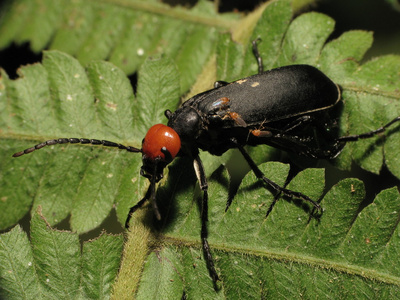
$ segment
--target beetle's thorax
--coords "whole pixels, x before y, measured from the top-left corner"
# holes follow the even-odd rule
[[[193,154],[193,151],[196,151],[196,140],[200,132],[203,127],[203,120],[199,112],[193,107],[184,105],[169,116],[168,126],[175,130],[178,134],[181,140],[181,152],[188,154]]]
[[[241,141],[245,139],[249,132],[244,128],[238,128],[233,125],[234,121],[226,117],[229,112],[229,99],[222,97],[217,93],[210,93],[197,95],[185,102],[181,108],[170,114],[166,114],[169,119],[168,125],[177,132],[181,139],[182,144],[181,149],[181,155],[197,155],[199,148],[214,155],[220,155],[233,146],[230,141],[231,136],[235,136]]]

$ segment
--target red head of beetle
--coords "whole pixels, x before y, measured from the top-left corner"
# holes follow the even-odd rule
[[[146,158],[154,160],[157,158],[161,158],[162,160],[170,162],[167,158],[174,159],[179,151],[181,146],[181,142],[179,136],[172,128],[162,124],[156,124],[149,129],[143,141],[142,146],[142,151]],[[170,157],[166,156],[166,152],[169,152]]]
[[[158,182],[162,177],[163,170],[176,156],[180,150],[181,146],[181,141],[179,135],[172,128],[162,124],[156,124],[149,129],[142,143],[142,149],[143,157],[142,155],[143,165],[141,171],[142,175],[148,178],[154,177],[155,182]]]

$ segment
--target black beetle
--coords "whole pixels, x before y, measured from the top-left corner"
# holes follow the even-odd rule
[[[155,185],[163,176],[163,169],[178,155],[192,156],[196,175],[203,193],[201,217],[202,222],[201,235],[203,251],[211,277],[215,283],[218,279],[207,238],[208,187],[204,169],[199,154],[199,148],[218,156],[232,148],[238,148],[257,177],[276,191],[290,197],[294,197],[310,202],[315,208],[320,209],[320,205],[304,194],[286,189],[266,178],[245,150],[244,145],[254,145],[267,144],[280,149],[315,158],[331,159],[337,156],[347,142],[370,137],[382,132],[389,126],[400,120],[400,116],[377,130],[357,135],[337,137],[329,114],[341,99],[341,89],[317,68],[307,65],[291,65],[264,72],[262,61],[257,48],[257,41],[253,41],[253,52],[257,60],[259,73],[230,83],[219,81],[214,84],[214,88],[194,96],[173,113],[167,109],[165,114],[168,119],[168,126],[158,124],[151,127],[144,138],[141,149],[104,140],[68,138],[49,140],[12,155],[17,157],[34,151],[48,145],[71,143],[102,145],[142,153],[143,163],[140,174],[150,179],[150,185],[143,199],[130,209],[125,226],[129,228],[129,222],[133,212],[144,204],[146,200],[151,200],[157,219],[161,218],[155,199]],[[272,209],[273,203],[268,211]]]

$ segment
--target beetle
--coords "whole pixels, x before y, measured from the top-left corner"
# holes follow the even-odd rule
[[[308,65],[293,65],[281,67],[264,72],[262,60],[255,39],[252,43],[252,50],[258,64],[258,74],[229,83],[221,81],[215,82],[214,88],[196,95],[188,100],[174,112],[164,111],[168,121],[168,125],[158,124],[151,127],[143,140],[141,149],[104,140],[80,138],[64,138],[49,140],[14,154],[13,157],[18,157],[49,145],[75,143],[107,146],[142,154],[142,166],[139,174],[149,179],[150,185],[143,199],[130,208],[125,225],[128,229],[132,214],[148,200],[152,203],[156,219],[162,219],[156,201],[156,184],[162,179],[164,168],[178,156],[190,156],[193,160],[194,169],[202,192],[201,225],[201,234],[202,248],[210,275],[214,283],[219,279],[214,264],[207,237],[208,186],[204,168],[199,155],[199,149],[218,156],[232,148],[237,148],[241,153],[256,176],[279,194],[309,202],[317,209],[321,209],[320,204],[301,193],[287,189],[266,178],[244,148],[245,145],[256,146],[262,144],[267,144],[282,150],[291,151],[301,155],[319,159],[332,159],[339,155],[346,143],[372,137],[382,132],[394,123],[400,121],[400,116],[376,130],[361,134],[339,137],[335,128],[335,120],[332,115],[341,99],[341,88],[315,67]],[[269,214],[275,202],[267,209]]]

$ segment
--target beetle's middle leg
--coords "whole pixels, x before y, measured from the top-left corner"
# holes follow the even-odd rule
[[[316,209],[321,210],[321,205],[307,196],[299,192],[293,191],[280,186],[271,180],[266,177],[249,155],[246,151],[243,146],[239,144],[235,138],[232,138],[231,141],[239,150],[256,176],[257,178],[261,179],[278,193],[281,193],[286,196],[292,198],[297,198],[307,202],[310,202]]]

